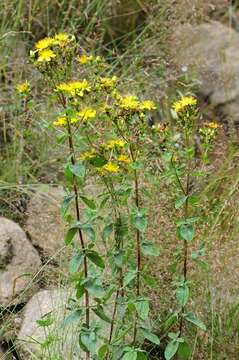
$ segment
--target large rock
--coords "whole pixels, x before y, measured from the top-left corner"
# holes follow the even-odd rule
[[[195,75],[200,82],[200,92],[205,96],[209,98],[212,105],[216,107],[220,105],[220,108],[232,123],[237,121],[239,113],[239,108],[238,104],[239,96],[239,34],[234,30],[218,22],[214,21],[209,23],[205,23],[195,26],[187,24],[179,27],[175,30],[171,46],[172,51],[175,63],[183,69],[187,68],[190,73]]]
[[[57,320],[59,325],[59,317],[62,321],[64,315],[67,298],[67,292],[63,290],[41,290],[31,298],[24,309],[22,325],[18,337],[18,346],[26,355],[30,356],[31,353],[40,354],[41,350],[39,343],[44,341],[49,333],[54,333],[54,336],[58,337],[60,332],[63,330],[55,324]],[[54,323],[50,326],[46,327],[40,327],[35,321],[39,320],[47,314],[51,314],[52,318],[54,319]],[[64,348],[64,353],[66,350]],[[63,337],[63,334],[60,336]]]
[[[44,254],[48,256],[54,256],[64,245],[64,226],[60,216],[60,206],[63,199],[64,193],[62,188],[48,187],[37,191],[31,198],[27,209],[28,217],[25,228],[30,237],[33,244],[43,251]]]
[[[5,218],[0,218],[0,249],[1,253],[0,260],[1,264],[0,273],[0,304],[6,305],[22,292],[26,295],[27,286],[30,282],[29,275],[34,275],[41,265],[41,261],[37,252],[27,238],[23,230],[14,222]],[[32,284],[30,288],[34,288]]]
[[[31,355],[33,352],[35,356],[40,359],[45,359],[44,355],[46,355],[48,350],[51,354],[51,358],[73,360],[85,359],[85,355],[81,350],[79,346],[79,320],[63,325],[63,321],[69,313],[66,309],[66,305],[68,298],[72,295],[71,291],[56,289],[54,290],[42,290],[33,296],[24,308],[22,325],[17,340],[17,346],[20,352],[24,354],[24,359],[32,359]],[[51,325],[44,327],[38,325],[36,321],[48,316],[49,314],[53,321]],[[95,320],[103,322],[102,333],[104,336],[108,336],[109,330],[109,323],[108,325],[95,316]],[[45,343],[50,339],[48,348],[41,347],[38,343]]]

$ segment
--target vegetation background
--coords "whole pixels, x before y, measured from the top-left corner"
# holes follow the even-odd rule
[[[193,26],[213,20],[237,31],[239,22],[239,2],[223,0],[164,0],[48,0],[0,0],[0,186],[0,215],[12,219],[24,226],[27,216],[26,208],[31,195],[40,184],[61,185],[63,176],[59,169],[65,154],[60,152],[55,143],[55,134],[46,127],[53,116],[50,102],[46,105],[41,77],[28,61],[28,54],[34,43],[41,38],[62,31],[75,34],[84,50],[104,56],[111,65],[112,72],[120,75],[127,83],[127,91],[139,92],[153,98],[159,105],[159,109],[151,120],[156,122],[168,119],[171,100],[174,95],[189,89],[198,94],[203,114],[223,123],[225,119],[200,92],[200,86],[195,75],[182,72],[172,53],[173,42],[172,37],[180,25],[189,24]],[[200,236],[206,244],[209,270],[199,275],[191,268],[192,273],[197,286],[194,307],[199,309],[200,315],[208,325],[208,332],[194,334],[199,346],[193,355],[193,359],[237,360],[239,356],[239,332],[238,239],[239,225],[238,186],[239,178],[237,129],[233,128],[233,136],[224,131],[220,134],[212,159],[211,170],[203,189],[199,210],[206,219],[206,225],[202,230]],[[151,220],[150,236],[164,249],[160,260],[148,264],[159,285],[153,294],[155,327],[159,328],[165,311],[170,305],[172,296],[167,289],[167,284],[172,280],[168,262],[175,249],[174,231],[171,227],[175,209],[170,204],[166,189],[162,190],[156,181],[155,186],[158,196],[150,200],[158,217]],[[28,78],[34,88],[33,97],[38,100],[38,107],[31,110],[31,117],[28,124],[24,123],[14,86]],[[55,283],[60,277],[61,270],[54,269],[54,273],[43,270],[40,281],[47,284]],[[1,335],[3,346],[11,348],[14,342],[14,326],[10,320],[8,330],[11,334],[7,340]],[[152,359],[161,359],[163,349],[155,347],[149,349]],[[6,322],[5,314],[2,321]],[[38,88],[43,96],[39,95]]]

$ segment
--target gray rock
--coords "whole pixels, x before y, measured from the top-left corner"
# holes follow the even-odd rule
[[[64,246],[64,231],[65,233],[64,225],[61,219],[60,214],[60,206],[63,199],[64,193],[62,188],[47,187],[46,189],[44,188],[36,192],[31,198],[27,209],[28,217],[25,228],[29,235],[33,244],[43,250],[44,254],[50,256],[54,255],[60,249]]]
[[[2,268],[0,271],[0,304],[6,305],[24,291],[30,281],[29,275],[34,275],[41,265],[41,261],[37,252],[27,238],[23,230],[14,222],[5,218],[0,218],[0,249],[2,250],[1,257]],[[32,289],[35,286],[31,285]]]
[[[70,324],[63,326],[63,321],[69,313],[66,309],[66,305],[68,298],[72,295],[70,290],[54,289],[56,290],[42,290],[33,296],[24,308],[22,325],[17,340],[17,345],[21,353],[24,354],[24,359],[28,359],[37,358],[30,355],[34,354],[39,359],[45,359],[50,351],[52,358],[60,358],[70,360],[77,360],[84,359],[85,355],[79,347],[79,333],[77,329],[81,320],[77,320]],[[50,314],[53,320],[52,324],[46,327],[41,327],[35,322]],[[109,326],[104,321],[102,331],[105,332],[104,336],[108,336],[108,330]],[[44,348],[39,345],[39,343],[44,343],[51,338],[48,348]],[[95,316],[95,320],[100,321],[100,319]]]
[[[239,49],[239,34],[233,30],[225,26],[218,22],[214,22],[201,24],[197,26],[193,26],[188,24],[180,27],[175,31],[173,41],[174,46],[173,50],[177,64],[182,67],[186,66],[188,69],[196,74],[201,83],[201,91],[206,96],[210,95],[211,100],[214,105],[222,104],[232,100],[239,96],[239,65],[238,61]]]
[[[210,101],[213,106],[221,105],[221,109],[226,116],[234,122],[238,118],[239,108],[237,104],[239,99],[239,34],[234,30],[216,21],[205,23],[195,26],[189,24],[178,27],[174,33],[171,46],[174,59],[176,64],[184,70],[188,68],[189,73],[194,74],[200,83],[200,92],[205,96],[209,97]]]

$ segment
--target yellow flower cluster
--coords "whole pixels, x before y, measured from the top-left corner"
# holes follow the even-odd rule
[[[118,140],[112,140],[105,144],[102,144],[102,147],[107,150],[110,150],[123,148],[126,144],[127,143],[120,139],[116,139]]]
[[[50,47],[54,45],[55,45],[55,41],[54,38],[49,37],[45,37],[47,38],[44,38],[38,41],[35,45],[35,47],[37,51],[41,51]]]
[[[58,34],[57,34],[53,37],[47,37],[40,40],[35,44],[35,48],[37,51],[41,51],[45,49],[49,48],[56,45],[63,46],[68,43],[73,39],[73,37],[66,33],[60,33]]]
[[[92,62],[93,58],[93,57],[92,55],[88,56],[85,54],[82,55],[77,58],[78,62],[82,65],[84,65],[90,62]]]
[[[65,117],[58,117],[56,121],[53,122],[53,125],[58,126],[63,126],[67,124],[67,118]]]
[[[214,122],[208,122],[203,124],[205,125],[201,128],[199,130],[200,135],[201,135],[206,143],[209,142],[211,142],[215,138],[219,128],[221,128],[221,127],[218,123]]]
[[[108,88],[112,88],[116,85],[117,81],[118,80],[116,76],[112,76],[114,77],[109,78],[111,77],[104,77],[100,78],[100,88],[104,88],[106,89]]]
[[[65,47],[66,45],[74,39],[74,37],[66,33],[60,33],[58,34],[57,34],[53,37],[47,37],[40,40],[35,44],[35,51],[31,52],[32,56],[36,53],[38,53],[37,63],[38,62],[42,63],[46,62],[49,62],[56,57],[56,55],[52,49],[53,46],[58,46],[61,48]]]
[[[118,156],[117,159],[118,161],[123,163],[128,164],[132,163],[132,160],[127,156],[123,154],[122,154]]]
[[[85,108],[78,112],[77,114],[81,119],[82,120],[87,121],[92,119],[95,118],[96,114],[96,110],[92,108],[88,108],[90,107],[86,108]]]
[[[90,160],[96,157],[97,154],[95,150],[90,150],[92,151],[87,151],[82,153],[79,158],[81,160]]]
[[[129,96],[121,97],[120,95],[119,100],[119,106],[121,109],[139,112],[146,111],[148,111],[156,109],[156,106],[154,102],[150,100],[148,100],[140,101],[137,96],[131,95],[127,95]]]
[[[139,105],[140,105],[137,97],[133,95],[128,95],[130,96],[121,97],[119,103],[119,107],[125,110],[139,110]]]
[[[197,99],[191,96],[184,96],[179,100],[173,103],[173,110],[178,114],[183,112],[189,109],[190,108],[194,108],[197,104]]]
[[[88,121],[92,119],[96,116],[96,110],[92,108],[85,108],[77,112],[75,117],[68,118],[69,123],[71,124],[75,124],[79,122],[80,121]],[[63,126],[67,124],[67,117],[65,116],[60,116],[62,117],[58,117],[56,121],[53,122],[53,125],[58,126]]]
[[[110,173],[118,173],[120,169],[118,165],[110,161],[102,167],[103,172],[105,170]]]
[[[56,57],[56,54],[50,49],[45,49],[39,52],[39,56],[37,60],[37,62],[49,62]]]
[[[212,129],[217,129],[221,127],[222,126],[215,122],[210,122],[208,123],[204,123],[204,127],[205,126]]]
[[[82,81],[75,81],[67,83],[62,83],[58,85],[57,86],[55,90],[61,92],[65,93],[67,95],[73,96],[78,96],[82,97],[84,96],[85,92],[89,92],[91,91],[91,87],[87,80],[85,79]]]
[[[29,93],[30,89],[30,85],[28,81],[25,81],[25,82],[18,84],[17,83],[16,89],[19,94],[25,94]]]

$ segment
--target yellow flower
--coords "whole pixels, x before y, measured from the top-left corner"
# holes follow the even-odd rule
[[[72,96],[76,96],[77,95],[83,97],[85,91],[88,92],[92,89],[91,88],[87,80],[84,79],[83,81],[75,81],[67,83],[62,83],[58,85],[57,84],[56,91],[60,91],[70,95]]]
[[[77,60],[78,60],[78,62],[82,65],[86,64],[92,61],[93,60],[93,56],[92,55],[88,56],[86,54],[82,54],[84,55],[79,56]]]
[[[119,107],[125,110],[139,110],[140,108],[140,103],[137,97],[132,95],[128,95],[130,96],[121,97],[119,100]]]
[[[100,56],[96,56],[95,61],[98,62],[102,62],[102,58]]]
[[[77,123],[79,120],[79,119],[75,117],[71,117],[73,118],[70,118],[70,123],[73,124]]]
[[[117,160],[120,162],[122,162],[126,164],[130,164],[132,161],[129,157],[123,154],[122,154],[118,156]]]
[[[126,144],[127,143],[122,140],[118,139],[119,140],[112,140],[107,143],[108,144],[103,145],[103,148],[104,146],[107,150],[111,150],[117,148],[123,148]]]
[[[44,49],[46,50],[43,50],[39,52],[39,56],[37,60],[39,62],[50,62],[54,57],[55,59],[56,55],[53,51],[49,49]]]
[[[116,173],[120,170],[118,165],[117,165],[112,162],[109,162],[105,165],[104,165],[102,169],[107,171],[108,172],[112,173]]]
[[[142,101],[140,104],[140,110],[155,110],[156,108],[156,106],[154,102],[150,100],[144,100],[146,101]]]
[[[110,77],[106,77],[100,78],[100,86],[104,88],[110,88],[114,87],[117,81],[117,77],[115,76],[111,77],[110,79]]]
[[[179,100],[175,102],[174,102],[173,106],[173,110],[177,113],[184,112],[182,111],[186,110],[191,107],[195,107],[197,104],[197,99],[191,96],[187,96],[183,97]]]
[[[213,129],[217,129],[221,127],[218,123],[214,122],[208,122],[210,123],[205,123],[204,125],[209,128]]]
[[[82,153],[79,158],[81,160],[89,160],[96,157],[96,155],[97,155],[95,150],[90,150],[92,151],[87,151]]]
[[[55,44],[55,40],[53,38],[47,37],[45,38],[44,38],[40,40],[35,44],[35,48],[39,51],[41,51],[48,48],[49,47]]]
[[[30,90],[30,85],[28,81],[24,81],[26,82],[21,83],[16,86],[16,91],[17,89],[18,93],[23,94],[25,94],[29,92]]]
[[[64,45],[70,41],[70,39],[69,34],[65,33],[59,33],[55,35],[54,38],[55,44],[60,45],[60,46]]]
[[[58,117],[56,121],[53,122],[53,125],[58,126],[63,126],[67,124],[67,120],[66,117]]]
[[[96,110],[92,108],[85,108],[83,109],[76,114],[82,119],[82,120],[87,121],[93,118],[95,118],[96,114]]]

